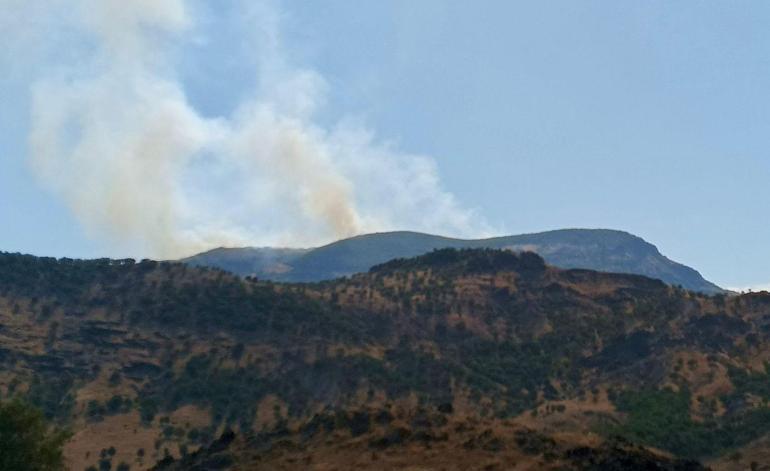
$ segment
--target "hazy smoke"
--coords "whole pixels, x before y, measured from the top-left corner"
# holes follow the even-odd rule
[[[365,232],[394,229],[411,229],[477,236],[485,227],[470,211],[462,209],[450,194],[441,189],[433,159],[405,154],[376,142],[371,131],[340,125],[328,130],[314,122],[315,112],[324,103],[326,83],[316,72],[291,66],[281,46],[279,11],[269,4],[242,1],[239,6],[244,17],[253,24],[252,48],[258,72],[253,92],[231,116],[215,119],[205,117],[190,105],[174,65],[177,45],[195,34],[196,18],[192,6],[182,0],[74,0],[64,5],[72,12],[69,26],[86,35],[92,45],[54,69],[39,73],[34,82],[30,147],[32,166],[45,184],[61,196],[93,235],[106,238],[117,247],[161,257],[176,257],[220,245],[308,245]]]

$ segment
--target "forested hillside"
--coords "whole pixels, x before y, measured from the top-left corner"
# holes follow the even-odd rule
[[[770,431],[770,380],[765,362],[770,361],[770,296],[766,293],[732,297],[701,295],[640,276],[553,268],[536,254],[483,249],[465,250],[443,249],[415,258],[394,260],[347,279],[305,284],[286,284],[244,279],[219,270],[152,261],[47,259],[13,254],[0,254],[0,394],[21,397],[40,407],[49,419],[75,432],[64,452],[73,469],[124,464],[132,469],[181,469],[182,464],[216,459],[225,464],[276,469],[394,467],[403,455],[436,469],[470,463],[502,469],[513,461],[525,468],[603,469],[628,462],[657,463],[665,469],[697,469],[696,459],[722,469],[741,469],[763,459],[761,442]]]

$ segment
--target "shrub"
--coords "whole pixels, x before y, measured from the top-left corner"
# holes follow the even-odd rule
[[[0,403],[0,469],[19,471],[57,471],[65,469],[63,460],[62,447],[70,435],[63,431],[51,428],[46,422],[42,412],[25,403],[17,400],[4,403]]]

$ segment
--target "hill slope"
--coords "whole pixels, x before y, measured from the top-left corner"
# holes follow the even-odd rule
[[[76,432],[66,450],[75,470],[106,460],[145,470],[166,455],[178,457],[210,443],[229,426],[238,436],[229,459],[214,443],[199,456],[227,467],[235,463],[253,463],[253,469],[361,469],[354,457],[375,470],[411,463],[438,470],[448,462],[472,464],[477,469],[505,469],[514,461],[526,469],[612,469],[595,463],[663,463],[657,469],[698,469],[696,464],[669,459],[656,448],[686,459],[712,460],[721,469],[747,465],[759,455],[770,431],[770,378],[764,362],[770,362],[770,294],[729,297],[697,295],[642,276],[553,268],[533,253],[447,249],[410,259],[393,260],[350,278],[305,285],[253,282],[220,271],[170,263],[98,260],[78,261],[0,254],[0,394],[24,396]]]
[[[365,235],[343,240],[318,248],[306,250],[246,249],[217,249],[183,260],[193,265],[218,267],[243,276],[254,275],[263,279],[291,282],[315,282],[364,272],[373,266],[395,258],[413,257],[441,248],[485,248],[535,251],[542,256],[549,264],[563,268],[580,268],[610,272],[639,274],[662,280],[672,285],[680,285],[690,290],[707,293],[723,292],[719,287],[706,280],[694,269],[672,261],[661,254],[656,247],[640,238],[621,231],[605,230],[569,229],[479,240],[463,240],[412,232],[394,232]]]

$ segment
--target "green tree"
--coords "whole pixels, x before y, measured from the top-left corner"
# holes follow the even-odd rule
[[[65,469],[62,448],[69,436],[67,432],[52,428],[47,423],[41,411],[19,400],[14,400],[7,402],[0,402],[0,469],[4,470],[27,471],[59,471]]]

